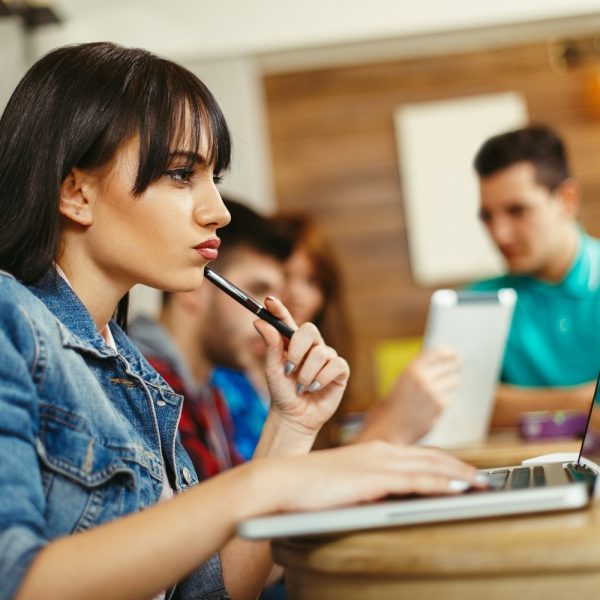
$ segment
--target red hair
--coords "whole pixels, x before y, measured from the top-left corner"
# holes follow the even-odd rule
[[[332,246],[315,219],[306,214],[292,213],[284,213],[275,217],[275,221],[283,234],[292,242],[293,252],[301,250],[306,253],[313,266],[315,278],[322,292],[323,304],[319,312],[312,320],[319,329],[326,343],[331,346],[352,365],[353,338],[344,297],[343,277]],[[347,387],[344,404],[348,403],[351,395],[351,386]],[[331,428],[327,426],[325,434],[332,439]],[[336,416],[343,410],[341,404]],[[327,445],[331,445],[331,439]]]

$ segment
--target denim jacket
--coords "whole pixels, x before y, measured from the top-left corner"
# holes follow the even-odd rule
[[[171,484],[177,493],[198,483],[194,468],[178,439],[177,428],[182,401],[157,374],[115,323],[109,324],[118,350],[109,349],[83,304],[61,277],[51,273],[38,285],[28,289],[6,273],[0,272],[0,600],[13,598],[35,555],[51,540],[88,529],[157,503],[162,488],[163,456]],[[218,554],[213,557],[166,596],[171,598],[226,599]]]

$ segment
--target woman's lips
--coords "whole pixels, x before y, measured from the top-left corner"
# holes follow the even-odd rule
[[[221,242],[219,238],[212,238],[192,248],[206,260],[215,260],[218,256],[218,249]]]

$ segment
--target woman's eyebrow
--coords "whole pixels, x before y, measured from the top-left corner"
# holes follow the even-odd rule
[[[208,161],[203,156],[196,152],[180,150],[177,150],[170,153],[169,156],[170,159],[180,159],[182,158],[186,160],[186,162],[196,164],[202,165],[206,165]]]

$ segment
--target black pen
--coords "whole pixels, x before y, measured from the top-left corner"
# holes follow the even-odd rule
[[[208,280],[257,316],[274,326],[281,334],[289,339],[293,336],[294,331],[255,300],[236,286],[209,268],[205,267],[205,275]]]

